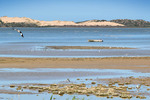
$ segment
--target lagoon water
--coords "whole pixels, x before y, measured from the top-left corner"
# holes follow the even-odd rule
[[[142,56],[150,56],[150,28],[56,28],[16,28],[21,30],[26,38],[21,38],[18,33],[10,28],[0,28],[0,56],[3,57],[119,57]],[[98,78],[114,78],[134,76],[134,77],[145,76],[149,76],[149,73],[144,73],[134,72],[130,70],[104,69],[46,69],[42,68],[38,69],[27,69],[5,68],[0,68],[0,90],[10,90],[9,85],[12,84],[36,83],[50,84],[53,83],[61,83],[65,82],[68,77],[73,83],[80,83],[85,82],[85,78],[91,78],[96,80]],[[46,93],[39,94],[24,94],[19,95],[17,94],[0,94],[0,100],[25,100],[30,99],[35,100],[33,99],[40,100],[48,100],[52,94]],[[75,50],[65,50],[45,49],[45,46],[97,46],[120,47],[125,47],[138,48],[136,49],[110,49],[82,50],[77,49]],[[79,95],[75,94],[73,95],[69,95],[65,94],[64,96],[54,95],[57,100],[64,100],[68,99],[71,100],[75,96],[81,98],[85,98],[91,100],[107,100],[107,98],[100,98],[93,95],[88,96],[84,95]],[[105,42],[88,42],[89,39],[103,39]],[[75,79],[80,78],[81,80],[77,82]],[[118,100],[121,98],[115,98],[111,100]],[[132,100],[136,100],[135,96]],[[37,75],[40,73],[40,76]],[[55,73],[55,77],[53,76]]]
[[[16,28],[21,30],[26,38],[21,38],[19,33],[15,31],[10,28],[0,28],[0,56],[3,57],[113,57],[132,56],[150,56],[150,28],[65,28],[54,27],[50,28]],[[60,50],[48,49],[50,50],[45,49],[45,46],[97,46],[118,47],[126,47],[137,48],[139,49],[119,50],[108,49],[94,50]],[[102,39],[105,41],[103,42],[88,42],[89,39]]]

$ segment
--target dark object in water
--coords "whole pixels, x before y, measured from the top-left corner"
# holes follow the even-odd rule
[[[103,40],[88,40],[88,42],[103,42]]]

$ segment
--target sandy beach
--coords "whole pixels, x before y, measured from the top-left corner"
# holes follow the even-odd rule
[[[150,57],[121,57],[103,58],[13,58],[1,57],[0,60],[0,68],[79,68],[96,69],[129,69],[138,71],[143,72],[150,72]]]

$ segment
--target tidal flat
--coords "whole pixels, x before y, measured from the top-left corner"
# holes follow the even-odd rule
[[[22,100],[30,99],[45,100],[50,99],[51,96],[57,100],[62,100],[60,99],[67,100],[71,100],[75,96],[77,100],[82,100],[84,97],[84,100],[100,100],[98,99],[107,100],[108,98],[115,99],[130,99],[132,98],[133,100],[138,98],[143,99],[148,99],[150,94],[149,89],[150,91],[150,73],[146,72],[138,72],[133,70],[135,69],[91,69],[85,68],[87,69],[79,68],[81,69],[73,68],[1,68],[0,71],[0,88],[1,98],[5,99]]]

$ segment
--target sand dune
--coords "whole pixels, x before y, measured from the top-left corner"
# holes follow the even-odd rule
[[[39,26],[76,26],[76,23],[72,21],[40,21],[39,24]]]
[[[119,24],[114,22],[105,21],[101,22],[87,21],[79,23],[76,23],[72,21],[41,21],[32,19],[25,17],[11,17],[3,16],[5,17],[0,17],[0,20],[4,22],[5,23],[30,23],[35,24],[39,26],[124,26],[123,24]]]
[[[85,22],[80,23],[77,25],[86,26],[125,26],[122,24],[120,24],[112,22],[107,21],[101,22],[87,21]]]
[[[34,20],[26,17],[0,17],[0,20],[4,22],[5,23],[14,23],[12,22],[17,23],[38,23],[39,21],[38,20]]]

